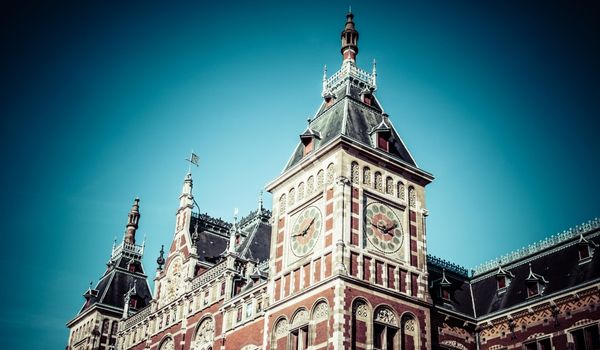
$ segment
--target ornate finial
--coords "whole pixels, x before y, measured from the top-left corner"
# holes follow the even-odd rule
[[[136,197],[130,211],[128,215],[128,222],[126,226],[126,230],[124,238],[124,243],[135,244],[135,237],[136,231],[138,227],[140,216],[139,208],[139,204],[140,198]]]
[[[348,14],[352,14],[351,4],[350,6],[349,4]]]
[[[263,203],[263,191],[262,189],[259,193],[259,197],[258,206],[259,213],[263,211],[264,210]]]
[[[355,27],[353,20],[354,16],[350,11],[346,16],[347,19],[345,25],[344,29],[341,34],[341,38],[342,44],[341,51],[343,58],[344,63],[354,64],[356,56],[358,53],[358,42],[359,34]]]
[[[235,253],[236,237],[238,229],[237,226],[237,222],[238,208],[234,208],[234,213],[233,224],[230,231],[230,236],[228,250],[229,253]]]
[[[375,89],[376,89],[377,83],[377,78],[376,80],[377,75],[376,68],[376,61],[377,60],[373,59],[372,68],[372,84]]]
[[[198,230],[199,224],[199,220],[196,220],[194,226],[194,234],[193,232],[191,239],[192,237],[192,242],[195,246],[199,238],[199,234]]]
[[[162,270],[165,263],[164,254],[164,245],[161,245],[161,249],[159,253],[159,256],[156,261],[158,265],[157,270]]]

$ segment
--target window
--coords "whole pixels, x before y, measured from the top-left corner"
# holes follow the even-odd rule
[[[240,306],[237,310],[237,315],[236,320],[238,323],[242,321],[242,309]]]
[[[358,184],[359,182],[359,166],[357,162],[352,162],[351,167],[351,179],[352,183],[354,183]]]
[[[136,308],[137,304],[137,299],[135,298],[131,298],[130,301],[130,307],[134,309]]]
[[[257,313],[262,311],[262,303],[260,300],[258,303],[257,301],[256,311]]]
[[[441,293],[441,297],[445,300],[449,301],[450,299],[450,292],[448,288],[449,287],[442,287]]]
[[[389,139],[389,133],[385,132],[378,132],[377,135],[377,144],[378,148],[383,150],[387,152],[389,151],[389,142],[388,137]]]
[[[308,348],[308,325],[299,328],[291,331],[291,349],[294,350],[304,350]]]
[[[497,276],[497,288],[500,289],[504,289],[506,286],[506,276]]]
[[[369,168],[368,167],[364,167],[363,170],[363,184],[367,185],[371,185],[371,172]]]
[[[571,334],[573,338],[573,350],[595,350],[600,349],[600,336],[598,327],[598,323],[590,326],[572,331]]]
[[[246,303],[246,313],[245,317],[248,318],[250,318],[252,315],[252,309],[253,311],[252,303],[248,303],[247,305]]]
[[[590,250],[588,245],[580,245],[578,246],[579,256],[579,260],[584,260],[590,257]]]
[[[314,147],[314,138],[308,138],[304,140],[303,139],[304,149],[303,155],[305,156],[311,152],[313,152],[312,151]]]
[[[524,344],[524,349],[527,350],[551,350],[551,345],[550,338],[545,338],[543,339],[542,339],[527,343]]]
[[[208,289],[206,292],[205,290],[204,297],[204,305],[207,305],[209,302],[210,292]]]
[[[381,307],[375,312],[373,326],[373,344],[375,350],[397,350],[399,342],[399,330],[397,318],[393,312],[388,307]]]
[[[225,294],[226,283],[224,282],[221,283],[220,296],[224,296]]]
[[[528,282],[527,285],[527,296],[530,297],[536,296],[539,294],[540,294],[539,288],[539,284],[536,282]]]

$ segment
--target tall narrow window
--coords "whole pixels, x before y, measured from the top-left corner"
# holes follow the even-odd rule
[[[370,168],[366,167],[364,167],[363,170],[363,184],[367,185],[371,185],[371,173]]]
[[[386,179],[385,190],[386,194],[393,195],[393,181],[391,177],[387,177]]]
[[[352,162],[351,167],[351,179],[352,183],[354,183],[358,184],[359,182],[359,166],[357,162]]]
[[[307,310],[303,309],[297,312],[293,318],[290,332],[290,344],[292,350],[304,350],[308,348],[309,344],[308,330],[309,314]]]
[[[383,185],[382,174],[379,172],[375,172],[375,188],[379,191],[383,192]]]
[[[573,350],[595,350],[600,349],[600,343],[599,324],[594,324],[589,326],[572,331],[571,335],[573,339]]]
[[[402,319],[401,332],[402,330],[402,350],[409,350],[418,349],[419,345],[418,332],[418,325],[416,319],[411,315],[404,315]]]
[[[527,343],[524,344],[524,348],[527,350],[551,350],[551,345],[550,338],[545,338],[543,339],[537,340]]]

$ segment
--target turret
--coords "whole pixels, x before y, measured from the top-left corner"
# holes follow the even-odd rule
[[[131,209],[128,215],[128,222],[126,228],[124,239],[125,242],[131,244],[135,244],[135,237],[136,231],[138,227],[140,217],[139,208],[139,203],[140,199],[136,197],[133,204]]]
[[[341,34],[341,52],[343,56],[343,61],[344,63],[348,62],[354,65],[356,57],[359,51],[358,48],[358,42],[359,34],[355,27],[353,20],[354,16],[350,9],[346,17],[346,22],[345,27]]]

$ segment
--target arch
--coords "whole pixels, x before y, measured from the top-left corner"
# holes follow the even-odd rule
[[[373,341],[374,349],[386,349],[395,350],[399,349],[400,339],[400,322],[398,316],[394,310],[394,309],[387,305],[380,305],[374,310],[373,317]]]
[[[403,182],[402,181],[398,181],[397,185],[396,194],[399,199],[404,200],[405,200],[406,196],[405,191],[405,186]]]
[[[413,313],[406,312],[402,314],[401,321],[401,340],[402,350],[410,350],[419,348],[419,325],[417,319]]]
[[[371,307],[367,300],[359,297],[353,300],[352,305],[352,316],[351,325],[352,329],[351,340],[351,349],[357,349],[360,344],[362,349],[364,346],[372,336],[372,325],[370,321]]]
[[[386,179],[385,186],[385,193],[391,195],[393,195],[394,189],[393,183],[393,179],[392,178],[388,176]]]
[[[290,342],[292,349],[296,349],[303,350],[308,348],[310,343],[309,340],[309,324],[310,318],[309,313],[307,309],[302,307],[296,310],[293,315],[291,324],[289,328],[290,334]]]
[[[288,198],[288,203],[291,207],[294,204],[295,200],[295,188],[291,188],[289,191]]]
[[[162,339],[158,348],[160,350],[174,350],[174,342],[172,337],[169,333],[169,335],[167,335]]]
[[[207,350],[211,348],[213,344],[215,335],[215,330],[213,317],[209,315],[203,318],[198,324],[196,328],[195,333],[192,344],[191,349],[196,350]]]
[[[295,328],[297,327],[308,323],[310,319],[308,310],[305,308],[300,308],[296,310],[292,316],[292,320],[290,328]]]
[[[323,189],[324,181],[324,172],[322,169],[318,171],[317,176],[317,182],[316,186],[318,190],[322,190]]]
[[[412,208],[416,207],[416,193],[414,187],[410,186],[408,190],[409,198],[409,206]]]
[[[351,172],[350,179],[351,177],[351,182],[357,184],[359,183],[359,166],[357,162],[353,161],[351,164]]]
[[[282,215],[285,213],[286,205],[286,198],[287,200],[286,194],[282,194],[279,199],[279,207],[280,213],[278,214]]]
[[[309,195],[313,193],[314,189],[314,177],[312,175],[308,177],[307,184],[307,195]]]
[[[300,201],[304,199],[305,186],[304,182],[300,182],[298,186],[298,200]]]
[[[371,185],[371,171],[369,167],[363,167],[363,184],[366,185]]]
[[[285,316],[280,316],[275,322],[273,328],[271,336],[271,349],[277,349],[278,345],[280,345],[282,349],[286,348],[287,341],[287,337],[289,330],[289,322]]]
[[[326,184],[329,185],[333,184],[334,178],[334,165],[335,164],[331,163],[327,166],[326,173]]]
[[[375,178],[374,181],[375,189],[381,192],[383,192],[383,181],[381,172],[377,171],[376,170],[374,177]]]
[[[312,309],[311,316],[311,320],[318,322],[329,319],[330,312],[329,307],[329,305],[326,299],[322,298],[321,298],[314,302]]]

